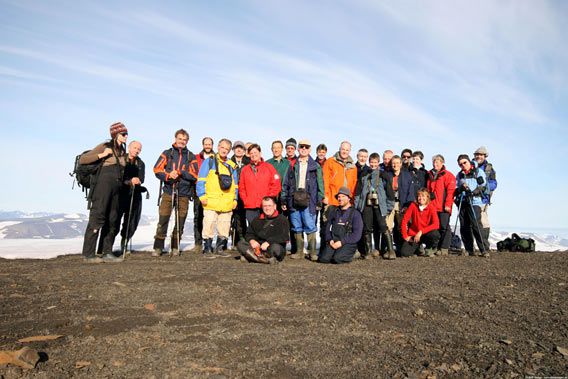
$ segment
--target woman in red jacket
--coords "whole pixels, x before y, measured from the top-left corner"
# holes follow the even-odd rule
[[[438,216],[435,207],[430,202],[430,197],[429,192],[425,187],[418,191],[416,202],[411,203],[404,215],[401,226],[401,231],[404,241],[400,255],[404,257],[412,256],[418,249],[423,242],[426,246],[425,256],[433,256],[440,237]]]

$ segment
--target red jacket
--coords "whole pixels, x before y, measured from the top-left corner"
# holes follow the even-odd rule
[[[433,205],[437,212],[444,212],[444,207],[449,207],[451,213],[456,185],[456,178],[452,173],[446,170],[444,165],[441,170],[435,175],[432,169],[429,171],[427,177],[427,188],[431,194],[433,193],[435,197],[431,203]]]
[[[262,202],[262,197],[269,196],[276,198],[279,194],[282,187],[280,178],[274,166],[261,160],[257,165],[248,164],[243,167],[240,174],[239,185],[239,195],[244,204],[244,207],[249,209],[256,208],[261,208]]]
[[[417,203],[413,201],[405,213],[402,221],[401,228],[402,235],[404,239],[415,236],[421,230],[423,235],[424,235],[434,230],[439,230],[439,219],[435,207],[432,206],[432,203],[428,204],[421,212]]]

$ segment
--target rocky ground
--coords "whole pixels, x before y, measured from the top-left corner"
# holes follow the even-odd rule
[[[121,264],[85,265],[79,256],[68,256],[50,260],[0,260],[0,350],[17,350],[26,345],[40,352],[42,358],[35,368],[0,367],[0,378],[122,377],[145,378],[230,377],[354,377],[358,378],[377,377],[489,377],[568,376],[568,253],[494,253],[490,258],[462,257],[409,258],[392,261],[368,260],[340,266],[288,260],[278,265],[247,264],[227,257],[209,260],[188,252],[177,258],[151,258],[149,253],[135,253]],[[46,335],[62,336],[53,340],[34,342],[17,342],[21,338]]]

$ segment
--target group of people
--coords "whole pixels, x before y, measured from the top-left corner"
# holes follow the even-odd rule
[[[202,150],[196,155],[188,149],[189,133],[181,128],[175,132],[173,145],[161,154],[153,168],[154,174],[160,181],[159,214],[152,255],[158,257],[164,254],[168,225],[173,213],[175,226],[171,234],[169,256],[180,255],[180,243],[191,200],[193,206],[195,246],[191,250],[207,258],[230,257],[229,244],[248,262],[275,263],[286,259],[288,242],[290,259],[305,258],[322,263],[349,263],[356,257],[393,259],[415,255],[429,256],[448,255],[452,237],[450,219],[454,203],[459,211],[460,233],[467,255],[489,256],[489,232],[488,207],[497,184],[495,170],[487,160],[488,152],[484,146],[476,150],[472,161],[466,153],[456,159],[461,170],[455,175],[446,169],[444,156],[437,154],[433,156],[431,170],[425,169],[423,152],[404,149],[399,156],[389,149],[381,155],[360,148],[354,160],[351,156],[351,142],[341,141],[338,151],[328,158],[325,144],[318,145],[312,157],[312,143],[308,139],[276,141],[271,144],[272,158],[264,160],[260,144],[220,139],[214,152],[214,140],[208,136],[202,139]],[[122,249],[135,232],[140,213],[144,165],[139,156],[141,143],[131,142],[126,150],[127,129],[121,122],[110,127],[111,141],[99,145],[81,157],[83,163],[102,162],[96,186],[93,191],[92,204],[82,253],[88,262],[115,261],[112,247],[123,217]],[[100,231],[100,238],[99,255],[95,254],[95,246]],[[318,228],[320,243],[317,247]]]

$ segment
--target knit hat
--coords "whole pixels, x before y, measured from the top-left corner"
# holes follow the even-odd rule
[[[286,149],[288,146],[293,146],[295,149],[297,146],[297,141],[293,138],[291,138],[287,140],[285,145]]]
[[[338,198],[338,195],[342,194],[350,198],[351,198],[351,192],[349,188],[345,186],[341,186],[339,190],[335,197]]]
[[[128,133],[128,131],[126,127],[123,123],[120,122],[116,122],[110,126],[110,134],[112,139],[114,139],[118,134],[123,133]]]
[[[485,146],[481,146],[474,152],[474,156],[476,154],[482,154],[486,156],[488,156],[488,151],[486,147]]]

